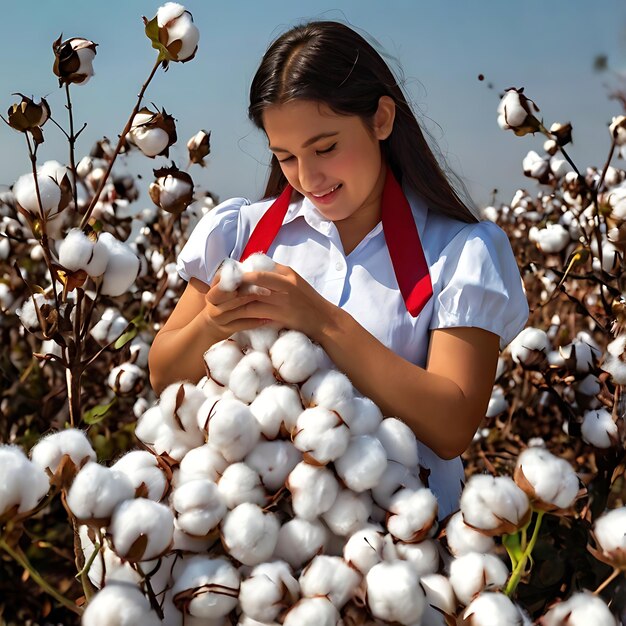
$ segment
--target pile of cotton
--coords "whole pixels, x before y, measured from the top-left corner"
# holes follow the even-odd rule
[[[81,525],[81,539],[91,581],[99,588],[83,617],[84,626],[115,623],[118,615],[137,615],[140,624],[273,626],[346,626],[350,624],[390,624],[444,626],[460,618],[473,625],[530,623],[522,610],[504,594],[510,569],[496,552],[494,537],[526,528],[533,511],[562,511],[573,504],[580,483],[570,465],[545,450],[530,449],[520,456],[514,477],[473,476],[463,492],[460,511],[448,520],[445,542],[440,540],[437,499],[419,477],[418,444],[412,431],[396,417],[384,417],[375,403],[359,394],[346,376],[334,368],[322,349],[299,332],[267,328],[239,333],[211,347],[204,355],[206,376],[195,385],[184,381],[168,386],[157,403],[140,414],[135,433],[145,449],[128,453],[109,468],[97,463],[79,435],[71,437],[83,446],[73,455],[55,439],[31,456],[51,477],[59,475],[59,459],[67,457],[67,505]],[[232,262],[225,272],[236,289],[242,268]]]

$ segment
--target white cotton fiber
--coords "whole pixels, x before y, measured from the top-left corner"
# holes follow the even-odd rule
[[[204,445],[190,450],[181,460],[177,476],[177,484],[181,484],[199,478],[206,478],[216,483],[228,465],[228,463],[217,449],[209,444]]]
[[[335,461],[335,470],[347,486],[353,491],[360,492],[373,488],[378,484],[386,469],[388,463],[385,449],[377,437],[366,435],[360,435],[350,439],[347,449],[342,456]]]
[[[238,462],[230,465],[224,469],[221,477],[217,483],[218,490],[228,508],[232,509],[245,502],[263,505],[266,503],[266,495],[264,490],[258,473],[244,462]]]
[[[290,441],[282,440],[274,441],[260,441],[245,459],[246,464],[258,472],[263,485],[269,492],[275,492],[284,486],[287,476],[302,459],[302,455],[293,445]]]
[[[140,261],[130,246],[117,240],[114,236],[106,232],[102,232],[99,237],[99,242],[103,244],[108,250],[109,256],[101,288],[102,295],[119,296],[126,292],[135,280],[139,272],[140,266]]]
[[[411,470],[400,463],[391,460],[387,465],[377,484],[372,487],[372,495],[376,503],[385,510],[388,510],[393,496],[401,490],[407,488],[416,491],[424,486],[419,478],[415,473],[415,469]]]
[[[209,534],[223,519],[227,510],[225,502],[215,483],[205,478],[200,478],[179,485],[172,494],[171,499],[172,505],[177,514],[178,527],[185,532],[196,537],[203,537]]]
[[[250,405],[250,410],[257,420],[264,436],[269,439],[276,439],[282,426],[290,435],[295,430],[297,419],[303,410],[299,394],[295,386],[274,384],[261,390],[259,394]]]
[[[379,528],[371,526],[359,530],[352,534],[345,544],[343,550],[343,558],[349,565],[365,575],[373,566],[383,560],[383,534]]]
[[[289,610],[284,619],[283,626],[336,626],[339,622],[339,613],[333,604],[327,598],[321,597],[303,598],[298,602]]]
[[[358,494],[348,489],[343,489],[338,494],[331,508],[322,515],[324,521],[333,534],[343,537],[348,537],[365,526],[370,516],[372,509],[372,500],[369,493],[362,493]]]
[[[251,503],[244,503],[239,505],[226,515],[221,526],[222,542],[225,548],[232,557],[245,565],[257,565],[269,559],[274,552],[277,542],[280,524],[275,514],[271,513],[265,513],[258,505]]]
[[[361,580],[361,575],[353,569],[340,557],[335,556],[317,555],[302,572],[299,578],[299,583],[304,597],[326,596],[339,611],[353,594]]]
[[[266,353],[254,350],[245,355],[234,367],[229,377],[228,385],[232,392],[241,400],[249,404],[255,399],[262,389],[271,385],[276,382],[274,375],[271,361],[269,357]]]
[[[51,474],[55,474],[59,465],[64,457],[68,457],[78,470],[87,462],[96,460],[96,454],[84,431],[71,428],[50,434],[40,440],[30,451],[31,458],[34,463]]]
[[[350,410],[343,410],[342,417],[347,424],[353,437],[360,435],[367,435],[376,433],[383,419],[382,413],[378,407],[372,400],[366,397],[356,396],[350,401]]]
[[[258,565],[252,569],[248,578],[242,582],[239,596],[239,600],[243,613],[252,618],[266,623],[275,620],[283,608],[294,603],[299,596],[299,582],[294,578],[288,563],[279,560]]]
[[[325,546],[329,536],[328,530],[318,519],[306,520],[298,517],[294,517],[285,523],[280,529],[274,555],[274,558],[282,559],[289,563],[294,569],[298,569],[307,562]]]
[[[450,566],[450,582],[459,601],[464,605],[468,605],[476,595],[482,591],[500,588],[504,586],[509,575],[507,567],[497,556],[490,554],[468,553],[453,560]]]
[[[45,496],[49,489],[49,479],[43,469],[37,464],[30,461],[19,447],[11,445],[0,445],[0,474],[3,478],[0,482],[0,517],[16,506],[17,513],[24,513],[33,510],[40,500]]]
[[[223,261],[219,271],[220,276],[218,284],[219,289],[228,292],[232,292],[237,290],[241,283],[243,275],[242,265],[238,261],[228,258]]]
[[[384,560],[390,560],[397,559],[405,561],[411,565],[420,579],[424,575],[432,574],[438,570],[440,557],[437,543],[431,539],[426,539],[416,543],[405,543],[401,541],[393,541],[391,535],[385,536],[385,545],[383,551]]]
[[[341,409],[347,405],[354,398],[354,390],[352,384],[344,374],[336,370],[320,370],[314,373],[302,386],[300,391],[303,401],[305,407],[311,407],[320,406],[329,410],[336,410],[341,414]]]
[[[296,448],[317,464],[324,465],[338,458],[346,452],[350,439],[349,430],[336,413],[319,406],[304,410],[297,420],[295,433],[293,437],[293,442]]]
[[[226,615],[236,607],[240,583],[240,575],[237,569],[225,558],[210,558],[203,555],[190,557],[180,560],[174,569],[172,592],[175,604],[180,607],[185,605],[187,614],[197,617],[215,619]],[[193,598],[187,603],[185,596]],[[230,593],[223,593],[226,589]]]
[[[388,530],[395,538],[405,542],[412,542],[419,541],[426,537],[437,518],[438,504],[435,496],[427,487],[415,491],[408,489],[401,490],[392,497],[389,508],[390,515],[387,521]]]
[[[158,464],[156,457],[148,451],[140,450],[135,450],[127,453],[118,459],[111,467],[112,470],[122,472],[128,477],[136,491],[143,494],[143,496],[155,501],[160,501],[163,497],[168,487],[168,483],[164,473]]]
[[[306,335],[298,331],[290,330],[281,334],[272,346],[269,352],[272,364],[280,379],[288,383],[302,383],[316,371],[320,364],[320,354],[318,346],[314,345]]]
[[[172,511],[166,505],[144,498],[125,500],[115,508],[108,531],[111,536],[114,550],[121,557],[131,561],[147,561],[161,556],[169,549],[174,529],[174,519]],[[145,546],[141,545],[146,541]]]
[[[256,445],[260,436],[260,428],[255,418],[247,405],[236,399],[223,397],[215,403],[210,398],[206,401],[212,405],[206,428],[209,443],[214,447],[219,450],[226,460],[231,463],[242,460]]]
[[[330,509],[336,498],[339,490],[339,485],[332,471],[326,468],[314,466],[301,462],[290,473],[286,484],[292,495],[292,504],[295,514],[300,517],[311,520],[316,518]]]
[[[226,339],[211,346],[204,354],[204,359],[207,369],[209,377],[221,385],[226,387],[233,369],[243,357],[243,353],[236,342],[231,339]]]
[[[151,608],[149,600],[136,585],[125,583],[111,583],[95,594],[86,608],[81,621],[84,626],[159,626],[162,622]]]
[[[387,452],[387,456],[390,461],[395,461],[404,465],[409,468],[416,467],[419,462],[417,443],[415,435],[411,429],[402,421],[394,417],[388,417],[383,420],[376,434]]]
[[[232,337],[245,352],[252,350],[259,351],[268,354],[271,347],[278,338],[278,329],[271,325],[265,325],[257,328],[246,330],[235,333]]]
[[[69,230],[63,241],[59,243],[58,252],[59,263],[68,270],[73,271],[84,269],[90,261],[93,253],[94,243],[80,228],[75,228]]]
[[[448,546],[453,555],[458,557],[469,552],[489,553],[493,551],[495,547],[495,543],[493,537],[487,536],[471,528],[465,524],[461,511],[458,511],[448,519],[446,527],[446,537]]]

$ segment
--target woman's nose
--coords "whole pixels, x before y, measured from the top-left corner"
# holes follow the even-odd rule
[[[299,181],[302,189],[308,192],[318,192],[323,185],[325,176],[319,167],[309,161],[302,160],[299,165]]]

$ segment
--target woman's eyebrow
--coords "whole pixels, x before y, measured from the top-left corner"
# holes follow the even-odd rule
[[[309,146],[317,141],[321,139],[333,137],[340,133],[336,130],[335,132],[321,133],[309,139],[302,144],[301,148],[305,148]],[[288,150],[281,148],[277,147],[269,146],[269,149],[274,152],[289,152]]]

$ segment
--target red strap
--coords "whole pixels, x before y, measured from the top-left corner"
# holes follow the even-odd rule
[[[290,203],[292,191],[292,187],[288,184],[285,189],[269,208],[263,215],[257,225],[253,230],[240,258],[241,262],[254,253],[261,252],[266,254],[279,231],[282,225]]]
[[[428,267],[410,206],[399,184],[388,168],[382,196],[382,216],[383,230],[399,287],[408,310],[413,317],[417,317],[432,295],[432,287]],[[282,225],[290,203],[293,188],[288,185],[285,189],[264,214],[253,231],[241,256],[240,261],[257,252],[267,253]]]
[[[433,294],[428,267],[411,209],[399,183],[393,175],[389,168],[382,196],[382,218],[383,230],[394,269],[397,281],[408,311],[413,317],[417,316]]]

